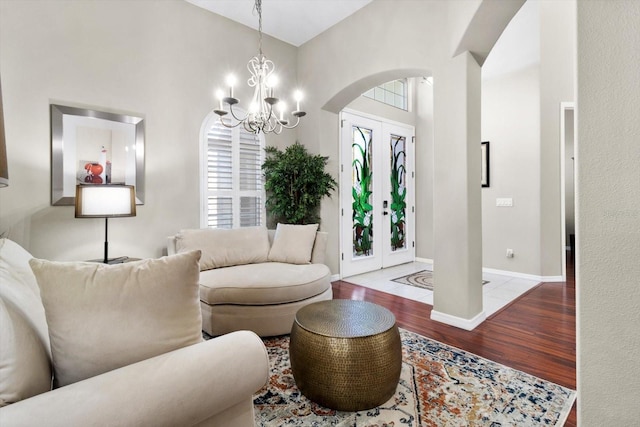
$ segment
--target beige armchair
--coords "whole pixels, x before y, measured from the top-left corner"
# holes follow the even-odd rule
[[[59,367],[61,337],[74,334],[59,334],[48,329],[59,327],[50,309],[46,314],[42,303],[52,296],[40,290],[29,264],[31,256],[18,245],[8,239],[0,239],[0,369],[0,425],[4,427],[19,426],[229,426],[254,426],[252,395],[264,385],[268,378],[268,357],[262,340],[252,332],[244,331],[236,332],[207,341],[184,346],[52,389],[52,375],[65,367]],[[156,268],[156,262],[142,262],[134,276]],[[95,331],[95,340],[107,339],[108,331]],[[55,279],[56,273],[51,272],[52,266],[47,264],[48,270],[39,272]],[[107,268],[78,264],[73,269]],[[105,358],[114,357],[106,350],[96,350]],[[110,324],[109,328],[123,331],[124,325]],[[166,266],[173,267],[172,262],[161,259],[157,263],[169,262]],[[192,324],[201,322],[199,317],[188,321]],[[196,282],[194,305],[198,306]],[[90,284],[84,284],[87,293],[91,293]],[[67,266],[52,265],[68,271]],[[78,362],[78,370],[84,365]]]

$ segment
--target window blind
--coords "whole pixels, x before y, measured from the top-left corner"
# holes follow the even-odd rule
[[[205,191],[203,195],[204,217],[203,223],[208,227],[215,228],[230,228],[263,225],[265,220],[263,179],[261,167],[264,160],[263,139],[241,128],[230,129],[223,126],[215,119],[210,119],[204,148]]]

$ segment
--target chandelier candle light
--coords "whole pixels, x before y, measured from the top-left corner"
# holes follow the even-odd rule
[[[259,54],[249,61],[247,67],[250,73],[250,77],[247,82],[249,86],[254,88],[254,94],[247,113],[244,118],[238,117],[232,107],[240,101],[233,96],[233,89],[236,82],[235,77],[231,75],[227,77],[228,97],[223,90],[218,90],[216,94],[220,106],[212,111],[219,116],[220,123],[225,126],[231,128],[241,125],[249,132],[256,134],[261,133],[272,133],[279,134],[282,130],[295,128],[306,113],[300,110],[300,102],[303,96],[299,90],[295,92],[296,109],[291,114],[296,118],[294,123],[290,123],[286,116],[286,104],[275,96],[275,87],[277,83],[277,77],[273,74],[275,68],[273,62],[265,57],[262,51],[262,0],[255,0],[255,9],[258,14],[259,24],[258,28],[259,38]],[[223,119],[229,112],[236,122],[231,121],[228,123]],[[279,112],[279,118],[273,110],[276,104]],[[228,112],[224,108],[224,104],[228,104]]]

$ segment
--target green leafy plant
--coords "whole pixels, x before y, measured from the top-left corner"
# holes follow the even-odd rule
[[[352,189],[352,195],[353,201],[352,206],[353,228],[354,234],[353,239],[355,255],[369,255],[373,242],[373,222],[372,213],[373,207],[370,203],[372,176],[372,171],[370,165],[371,138],[367,139],[365,135],[359,127],[354,128],[359,132],[364,144],[353,143],[351,148],[356,148],[360,154],[360,158],[354,158],[352,165],[356,175],[356,182]]]
[[[304,146],[297,142],[282,151],[272,146],[265,148],[266,158],[262,166],[265,179],[264,187],[267,194],[265,206],[271,223],[307,224],[320,222],[319,213],[320,204],[323,197],[330,196],[332,191],[336,189],[338,183],[325,170],[328,158],[320,155],[311,155]]]

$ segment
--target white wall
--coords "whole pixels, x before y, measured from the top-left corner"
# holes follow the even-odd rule
[[[416,257],[430,260],[434,258],[433,196],[434,170],[434,104],[433,87],[423,79],[417,79],[415,104],[416,124],[416,198]]]
[[[0,190],[0,230],[30,250],[35,256],[55,260],[78,260],[98,258],[102,255],[105,221],[98,219],[75,219],[72,207],[50,207],[50,103],[71,104],[112,111],[142,114],[146,123],[146,199],[144,206],[138,206],[137,217],[116,219],[109,222],[110,256],[155,257],[163,253],[166,237],[183,228],[199,228],[199,139],[202,122],[215,104],[213,93],[218,85],[223,85],[226,74],[234,70],[240,81],[245,79],[247,61],[257,53],[257,32],[183,1],[79,1],[31,2],[4,0],[0,2],[0,73],[2,80],[7,146],[11,178],[10,187]],[[296,83],[296,48],[265,36],[264,53],[277,64],[283,82]],[[295,133],[280,135],[276,143],[285,145],[295,140]],[[238,91],[241,101],[248,102],[248,91]],[[292,92],[293,87],[280,89],[282,93]]]
[[[483,206],[483,267],[540,276],[540,108],[539,66],[534,65],[521,70],[483,81],[482,94],[482,141],[490,141],[490,187],[482,188]],[[512,198],[514,207],[496,207],[496,198]],[[506,258],[506,248],[514,249],[514,258]]]
[[[564,252],[562,245],[562,219],[560,152],[560,102],[574,101],[575,17],[575,0],[550,1],[546,0],[528,0],[507,27],[489,55],[483,67],[483,140],[491,141],[491,188],[483,188],[483,245],[484,267],[533,275],[546,280],[560,280]],[[496,207],[496,198],[513,197],[514,208]],[[506,258],[506,248],[514,249],[515,258]]]
[[[541,0],[540,5],[540,121],[541,125],[540,158],[540,196],[541,276],[557,279],[562,273],[562,262],[565,252],[562,243],[562,218],[560,153],[561,148],[560,127],[560,102],[570,102],[575,100],[574,88],[575,84],[575,44],[576,0],[563,0],[559,1]]]
[[[640,165],[640,121],[637,114],[640,109],[640,81],[637,74],[640,67],[640,3],[635,0],[603,1],[581,1],[577,1],[577,135],[576,139],[577,255],[576,289],[577,293],[577,314],[578,424],[583,427],[616,426],[636,426],[640,417],[640,386],[637,380],[640,376],[640,334],[638,328],[640,321]]]

